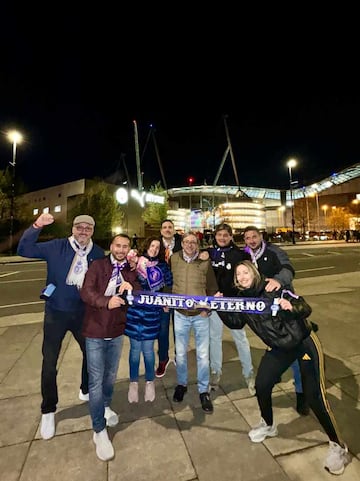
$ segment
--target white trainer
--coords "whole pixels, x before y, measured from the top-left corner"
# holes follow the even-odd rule
[[[344,448],[335,442],[329,441],[329,447],[327,455],[324,464],[325,469],[329,471],[332,474],[337,475],[341,475],[344,471],[346,465],[348,461],[348,449],[346,444]]]
[[[105,407],[104,418],[105,416],[107,426],[112,427],[116,426],[118,424],[119,420],[119,418],[116,412],[115,412],[109,407]]]
[[[83,393],[81,389],[80,388],[79,395],[79,399],[82,401],[89,401],[89,393],[85,394]]]
[[[115,454],[113,446],[108,436],[107,430],[106,428],[98,433],[94,432],[93,439],[96,446],[96,453],[99,459],[103,461],[107,461],[113,458]]]
[[[154,381],[146,381],[145,388],[145,393],[144,398],[145,402],[150,401],[148,402],[153,402],[155,399],[155,385]]]
[[[250,377],[246,378],[246,382],[247,384],[248,390],[251,396],[255,396],[256,394],[255,384],[255,380],[254,376],[248,376]]]
[[[139,401],[138,390],[138,382],[130,382],[129,386],[128,395],[128,399],[129,403],[136,403]]]
[[[55,436],[55,414],[56,413],[52,412],[50,413],[42,414],[41,423],[40,433],[42,438],[46,440],[50,439]]]
[[[273,437],[277,436],[278,433],[276,425],[274,423],[272,426],[268,426],[262,417],[260,423],[256,426],[248,433],[249,437],[252,442],[257,443],[263,442],[266,438],[267,437]]]

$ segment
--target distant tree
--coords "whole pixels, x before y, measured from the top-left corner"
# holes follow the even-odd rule
[[[150,188],[149,192],[155,195],[163,196],[165,199],[164,204],[155,203],[151,202],[147,203],[143,213],[142,218],[146,224],[154,228],[160,228],[161,223],[163,219],[167,218],[167,212],[169,208],[168,197],[166,190],[165,191],[160,182],[151,187]]]
[[[335,207],[331,208],[328,216],[328,224],[332,230],[339,231],[345,230],[349,228],[349,224],[351,215],[348,209],[344,207]]]
[[[4,221],[10,217],[10,192],[11,180],[9,170],[5,169],[6,170],[0,170],[0,221]]]
[[[114,193],[114,186],[106,183],[101,178],[95,178],[85,194],[77,197],[69,211],[69,216],[68,221],[70,224],[74,217],[80,214],[88,214],[95,218],[96,225],[95,234],[97,238],[108,239],[112,237],[116,227],[121,226],[124,218],[124,213],[116,200]]]
[[[296,229],[301,231],[304,236],[307,229],[308,215],[308,210],[306,204],[306,199],[300,198],[301,199],[297,199],[294,203],[294,213],[295,225]]]

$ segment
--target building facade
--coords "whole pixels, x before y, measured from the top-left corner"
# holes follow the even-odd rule
[[[167,216],[174,221],[176,229],[180,231],[192,230],[199,231],[212,230],[217,223],[226,222],[231,224],[235,232],[240,232],[246,225],[253,225],[268,232],[275,232],[282,229],[291,230],[291,200],[290,191],[257,187],[233,186],[215,186],[201,185],[168,189],[167,193],[170,209]],[[315,184],[292,190],[297,228],[305,231],[331,230],[334,226],[329,225],[330,213],[334,213],[336,209],[342,209],[352,204],[354,215],[347,228],[358,229],[360,221],[360,190],[360,164],[356,164]],[[80,179],[75,181],[24,194],[21,198],[31,207],[34,219],[43,212],[50,212],[55,218],[64,223],[69,222],[68,215],[71,207],[93,184],[94,180]],[[122,206],[125,216],[121,226],[113,226],[114,234],[124,230],[132,237],[135,233],[141,238],[146,235],[142,212],[147,202],[158,201],[145,192],[131,191],[113,185],[114,192]]]

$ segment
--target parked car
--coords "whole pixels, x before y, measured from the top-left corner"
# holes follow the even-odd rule
[[[331,240],[332,238],[332,233],[329,231],[308,231],[305,236],[305,239],[308,240],[318,240],[322,241],[327,240]]]

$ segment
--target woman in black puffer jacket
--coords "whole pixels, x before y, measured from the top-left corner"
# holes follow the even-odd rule
[[[257,443],[264,441],[266,437],[273,437],[277,435],[277,428],[273,420],[272,399],[272,390],[279,378],[297,358],[300,364],[303,387],[310,406],[328,436],[330,441],[328,454],[325,461],[325,468],[333,474],[341,474],[344,470],[347,460],[347,446],[341,441],[333,415],[326,397],[323,353],[319,339],[313,331],[311,322],[306,319],[311,313],[311,308],[302,297],[298,296],[287,290],[270,292],[265,291],[266,282],[252,262],[245,260],[237,264],[235,269],[234,280],[237,296],[247,298],[263,298],[266,305],[272,304],[273,308],[259,313],[237,312],[217,312],[226,326],[232,329],[242,329],[246,323],[252,331],[259,336],[268,347],[260,363],[255,382],[257,399],[262,418],[260,424],[252,429],[249,433],[250,440]]]

